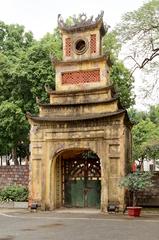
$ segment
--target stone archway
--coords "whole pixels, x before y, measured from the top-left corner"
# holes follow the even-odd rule
[[[51,168],[50,192],[50,196],[52,201],[53,208],[66,207],[70,207],[93,208],[100,208],[101,196],[101,173],[100,158],[94,152],[89,149],[81,149],[73,148],[71,149],[67,149],[63,150],[54,157]]]

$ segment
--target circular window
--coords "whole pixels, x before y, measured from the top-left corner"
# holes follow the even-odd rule
[[[87,49],[87,45],[86,41],[82,39],[78,39],[75,43],[74,45],[75,51],[77,54],[83,54]]]

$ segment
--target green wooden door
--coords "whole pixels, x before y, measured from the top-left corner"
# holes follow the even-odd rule
[[[74,159],[70,159],[72,160],[64,160],[64,177],[65,181],[64,188],[64,205],[67,207],[78,207],[85,208],[83,207],[92,208],[99,208],[100,206],[101,185],[100,176],[100,163],[99,159],[93,160],[88,160],[78,159],[80,160]]]
[[[88,180],[87,185],[87,189],[88,189],[87,193],[87,197],[85,203],[85,205],[86,203],[88,207],[93,208],[100,208],[100,203],[101,187],[101,181],[99,180]]]
[[[66,183],[68,184],[65,184],[65,206],[68,207],[84,207],[84,197],[83,193],[84,185],[84,181],[82,180],[71,180]]]

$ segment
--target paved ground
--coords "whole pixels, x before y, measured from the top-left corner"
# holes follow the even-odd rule
[[[133,218],[119,214],[112,214],[108,215],[97,212],[86,212],[80,213],[76,211],[72,211],[69,213],[64,211],[48,212],[41,212],[31,213],[26,210],[12,210],[0,209],[0,240],[59,240],[128,240],[159,240],[159,215],[144,214],[139,218]]]

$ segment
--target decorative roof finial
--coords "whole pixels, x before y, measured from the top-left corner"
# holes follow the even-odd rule
[[[71,20],[68,24],[68,21],[64,21],[61,15],[62,14],[58,14],[58,27],[62,30],[67,31],[71,31],[71,32],[75,30],[82,30],[92,28],[90,29],[97,27],[97,26],[99,23],[103,23],[103,19],[104,11],[100,11],[102,12],[94,19],[93,15],[88,18],[86,14],[84,13],[77,15],[79,16],[74,16],[70,18]],[[103,31],[106,32],[107,32],[108,28],[108,26],[104,26],[104,24],[102,24]]]

